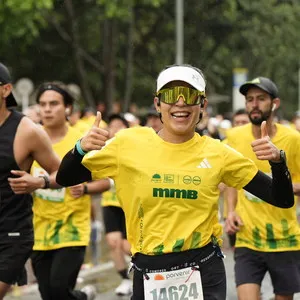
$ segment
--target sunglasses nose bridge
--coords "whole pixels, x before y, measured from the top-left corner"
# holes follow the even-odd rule
[[[183,94],[179,94],[177,97],[176,102],[176,104],[185,105],[186,104],[186,100]]]

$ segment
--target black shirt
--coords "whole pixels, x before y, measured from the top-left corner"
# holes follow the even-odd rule
[[[13,149],[14,142],[17,129],[21,120],[24,116],[22,114],[12,110],[11,113],[4,123],[0,127],[0,243],[10,242],[16,240],[33,240],[32,209],[32,198],[30,194],[15,195],[8,182],[8,177],[13,177],[10,170],[20,170],[20,169],[15,160]]]

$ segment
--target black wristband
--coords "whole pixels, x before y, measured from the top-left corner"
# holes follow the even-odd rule
[[[83,184],[84,188],[83,190],[83,194],[88,194],[88,188],[87,184]]]
[[[50,188],[50,181],[48,176],[44,175],[40,176],[38,176],[44,179],[45,183],[44,187],[43,188],[43,189],[47,189]]]

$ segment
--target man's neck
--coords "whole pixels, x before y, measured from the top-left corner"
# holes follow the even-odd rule
[[[4,106],[3,105],[0,109],[0,126],[2,126],[10,114],[12,112],[9,110]]]
[[[54,144],[62,140],[66,135],[68,131],[68,127],[66,123],[64,125],[56,127],[44,127],[45,130],[49,136],[51,140],[52,144]]]

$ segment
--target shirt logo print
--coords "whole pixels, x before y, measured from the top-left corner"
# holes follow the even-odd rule
[[[212,168],[207,159],[205,158],[204,158],[197,167],[198,168]]]

